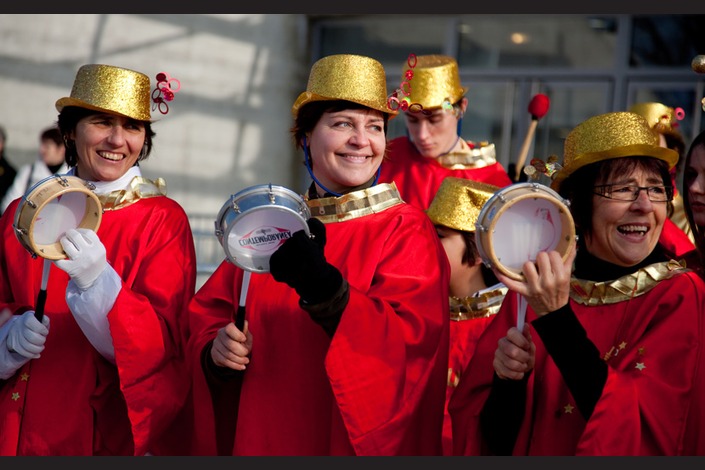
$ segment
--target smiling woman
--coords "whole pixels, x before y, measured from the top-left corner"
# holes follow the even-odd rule
[[[110,65],[88,64],[78,69],[70,96],[57,100],[58,123],[63,137],[70,176],[83,180],[95,191],[103,213],[99,228],[68,229],[59,240],[65,254],[43,270],[42,261],[31,256],[14,238],[12,221],[20,200],[14,200],[0,221],[3,239],[0,245],[0,309],[8,308],[16,314],[0,330],[0,417],[19,416],[15,419],[0,419],[0,455],[116,455],[175,454],[183,452],[187,428],[173,425],[190,389],[184,366],[183,350],[186,334],[186,305],[195,291],[196,260],[192,233],[187,216],[179,204],[166,196],[165,181],[142,178],[139,165],[151,152],[154,134],[150,114],[150,79],[146,74]],[[40,279],[51,268],[42,323],[33,316]]]
[[[701,437],[705,420],[705,408],[699,399],[705,392],[705,373],[700,365],[705,353],[705,300],[702,294],[705,284],[695,273],[682,267],[658,242],[673,192],[670,173],[678,158],[676,151],[659,146],[658,137],[643,117],[626,111],[593,116],[573,129],[566,137],[562,167],[554,176],[552,187],[569,201],[579,238],[577,250],[565,262],[557,252],[539,253],[536,263],[524,264],[525,283],[498,274],[498,278],[528,301],[524,329],[516,329],[517,296],[507,296],[495,320],[487,329],[449,404],[455,440],[454,453],[464,455],[704,455],[705,447]]]
[[[244,270],[225,261],[193,298],[190,308],[192,323],[189,353],[196,375],[194,389],[198,435],[204,436],[201,452],[240,455],[440,455],[449,337],[448,299],[449,265],[430,219],[421,210],[403,202],[394,184],[377,184],[377,174],[385,152],[387,122],[396,113],[388,108],[385,75],[381,63],[369,57],[344,54],[325,57],[312,65],[307,88],[293,105],[295,143],[302,149],[312,182],[304,199],[313,217],[307,221],[312,237],[298,230],[270,256],[270,272],[252,277],[247,291],[248,319],[241,331],[232,322],[240,294]]]

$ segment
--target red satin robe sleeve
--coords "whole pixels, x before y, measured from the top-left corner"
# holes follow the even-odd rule
[[[269,273],[252,273],[246,300],[246,318],[253,337],[252,359],[242,378],[233,455],[440,455],[445,383],[448,357],[448,298],[449,266],[432,224],[423,213],[403,203],[377,213],[327,225],[326,259],[340,270],[350,285],[350,298],[332,340],[298,305],[298,297],[293,289],[274,280]],[[193,338],[189,341],[189,357],[195,368],[194,396],[196,411],[206,434],[212,437],[214,417],[221,411],[202,399],[210,394],[199,365],[201,350],[222,326],[233,320],[240,293],[243,271],[225,261],[197,293],[190,305]],[[200,453],[214,452],[206,442]]]
[[[659,238],[659,243],[665,247],[670,252],[672,257],[680,257],[687,253],[695,248],[695,246],[686,233],[680,228],[668,217],[665,221],[663,229]]]
[[[580,413],[556,366],[546,352],[537,333],[531,332],[537,347],[536,366],[529,379],[525,416],[514,449],[514,455],[600,455],[609,456],[664,455],[705,455],[705,413],[701,398],[705,392],[705,372],[703,368],[705,284],[692,272],[663,281],[647,294],[612,305],[587,307],[571,301],[571,307],[608,366],[607,382],[591,416],[586,422]],[[481,455],[484,451],[478,416],[489,393],[493,370],[492,355],[500,338],[514,322],[516,309],[515,295],[511,294],[506,297],[500,313],[483,335],[477,350],[449,405],[455,439],[453,452],[457,455]],[[530,308],[526,320],[534,318]]]
[[[421,156],[407,137],[399,137],[388,143],[387,157],[381,165],[379,183],[386,183],[395,182],[403,200],[413,206],[426,210],[430,205],[444,179],[449,176],[479,181],[501,187],[509,186],[512,182],[504,168],[499,162],[483,167],[464,169],[451,169],[443,167],[432,158],[428,158]]]
[[[183,357],[187,325],[184,311],[195,289],[196,263],[192,234],[186,214],[176,202],[165,197],[152,197],[120,209],[105,212],[97,233],[106,248],[108,261],[121,277],[122,288],[108,317],[115,352],[116,366],[99,355],[80,330],[66,304],[64,296],[69,277],[51,263],[44,314],[52,321],[42,358],[32,360],[6,381],[0,381],[0,433],[3,437],[0,452],[4,455],[137,455],[178,452],[164,441],[165,436],[176,439],[179,429],[168,429],[186,401],[189,383]],[[0,220],[3,237],[0,247],[0,308],[7,306],[17,312],[34,308],[41,281],[43,258],[33,259],[16,238],[12,227],[15,202]]]

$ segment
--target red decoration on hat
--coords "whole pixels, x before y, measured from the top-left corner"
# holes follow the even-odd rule
[[[152,110],[158,109],[160,113],[167,114],[169,110],[167,102],[172,101],[176,92],[180,91],[181,85],[179,80],[171,77],[165,72],[159,72],[156,76],[157,83],[152,93],[152,102],[153,100]]]

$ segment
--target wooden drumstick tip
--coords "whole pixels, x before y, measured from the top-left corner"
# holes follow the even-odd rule
[[[705,73],[705,55],[697,55],[692,61],[691,65],[693,70],[697,73]]]

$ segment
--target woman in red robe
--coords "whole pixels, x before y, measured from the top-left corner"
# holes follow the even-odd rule
[[[705,391],[705,284],[696,274],[670,258],[658,241],[673,193],[669,171],[677,161],[677,152],[658,145],[658,138],[644,118],[634,113],[622,112],[595,116],[578,125],[566,138],[563,166],[554,177],[552,187],[569,201],[579,238],[577,250],[563,256],[555,251],[539,253],[535,263],[523,264],[524,283],[498,273],[498,278],[528,302],[523,329],[516,328],[520,308],[516,294],[507,295],[500,310],[479,341],[476,351],[449,404],[456,455],[585,455],[629,456],[644,455],[705,455],[705,408],[701,399]]]
[[[107,65],[89,64],[79,68],[70,96],[57,100],[58,123],[64,138],[69,172],[56,178],[80,178],[100,200],[99,226],[69,228],[59,240],[65,256],[42,259],[39,232],[34,232],[36,245],[19,243],[15,214],[31,201],[14,200],[0,220],[0,307],[15,314],[0,330],[0,455],[119,455],[172,454],[182,451],[180,447],[171,447],[180,431],[171,428],[187,399],[189,387],[183,352],[186,335],[186,305],[195,291],[196,261],[192,232],[184,209],[166,195],[164,180],[152,181],[143,177],[138,163],[149,156],[153,142],[150,79],[140,72]],[[48,274],[43,315],[35,315],[43,276]],[[35,219],[36,225],[46,215],[44,211]]]
[[[385,74],[381,63],[368,57],[344,54],[323,57],[312,66],[307,88],[293,104],[295,142],[303,149],[312,183],[304,197],[313,217],[307,221],[312,239],[299,229],[271,255],[269,272],[252,272],[245,298],[246,322],[240,331],[233,322],[240,298],[244,271],[226,259],[196,294],[190,306],[192,336],[188,346],[195,373],[194,393],[201,444],[199,453],[226,453],[234,455],[441,455],[441,436],[448,355],[448,296],[449,266],[431,221],[422,211],[403,202],[394,184],[377,184],[377,173],[385,152],[387,121],[394,113],[387,107]]]

